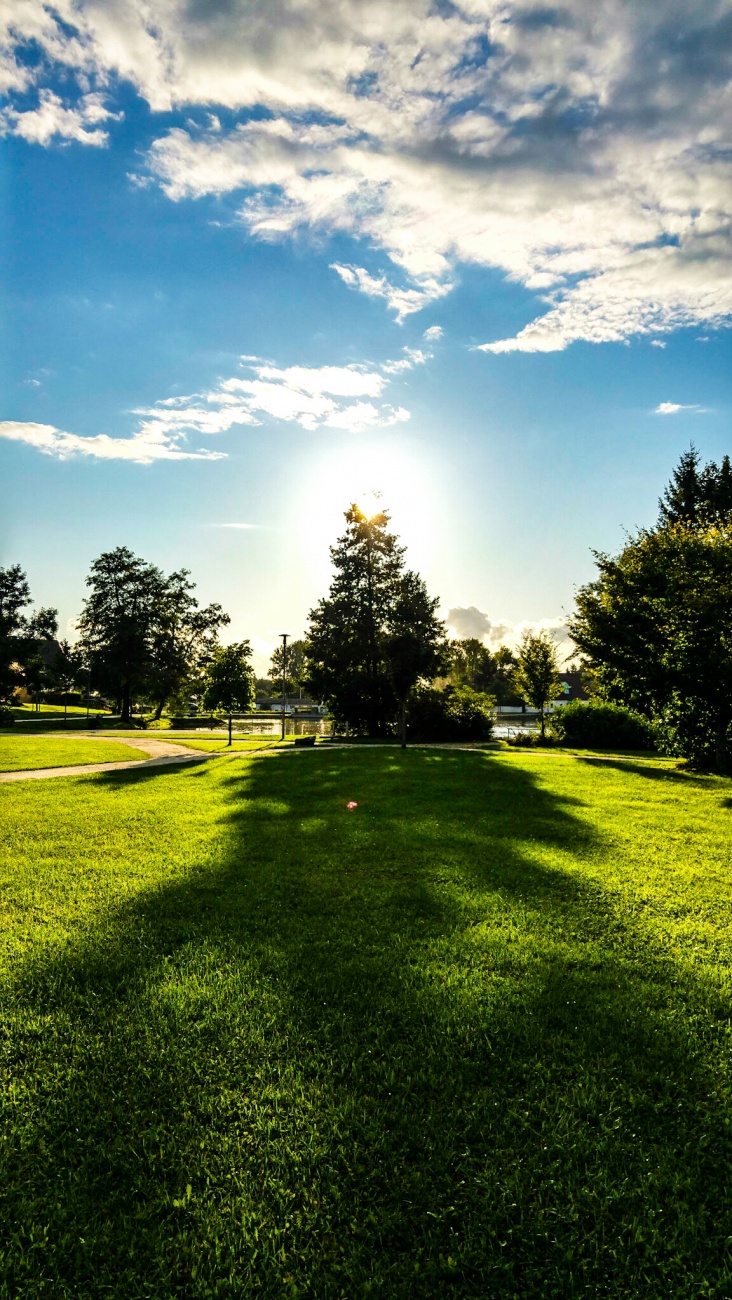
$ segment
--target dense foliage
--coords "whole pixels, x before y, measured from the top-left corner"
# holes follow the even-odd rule
[[[411,693],[408,708],[408,728],[410,740],[421,742],[487,741],[492,738],[494,697],[473,690],[466,686],[448,686],[443,690],[423,685]]]
[[[701,469],[699,455],[693,445],[682,456],[662,497],[659,501],[659,527],[681,523],[694,527],[717,524],[732,523],[732,467],[729,456],[724,457],[720,466],[711,461]]]
[[[522,701],[515,688],[514,676],[517,660],[508,647],[500,647],[493,654],[486,645],[476,638],[465,638],[451,641],[449,647],[449,676],[453,685],[470,687],[472,690],[493,695],[498,704],[518,704]]]
[[[429,597],[421,577],[404,569],[404,549],[388,529],[389,515],[381,512],[369,518],[354,504],[345,514],[347,529],[330,552],[335,572],[328,597],[320,601],[310,615],[308,684],[315,697],[328,703],[336,720],[370,736],[384,736],[397,724],[404,735],[406,705],[411,691],[419,681],[433,679],[444,664],[445,655],[444,626],[436,616],[437,600]]]
[[[39,690],[49,679],[49,669],[56,655],[57,610],[48,608],[39,608],[33,615],[26,612],[32,603],[29,585],[25,574],[18,564],[0,569],[0,705],[9,705],[17,687],[24,686],[33,691]]]
[[[595,674],[601,693],[608,699],[624,703],[648,718],[658,720],[668,748],[699,766],[724,772],[732,768],[732,525],[704,527],[678,523],[652,531],[644,531],[631,538],[618,558],[597,554],[598,578],[578,591],[576,614],[570,623],[570,632]]]
[[[574,700],[551,715],[550,725],[552,736],[562,744],[581,747],[617,748],[627,750],[652,750],[656,748],[657,737],[654,725],[641,715],[621,705],[594,698],[587,701]]]
[[[229,618],[216,603],[201,610],[193,594],[194,587],[185,569],[166,577],[160,569],[135,556],[128,548],[121,547],[101,555],[93,562],[87,583],[90,588],[79,623],[82,647],[87,657],[94,682],[118,702],[123,720],[129,720],[133,698],[140,693],[156,702],[159,717],[166,701],[187,686],[195,686],[217,643],[219,629],[229,623]]]

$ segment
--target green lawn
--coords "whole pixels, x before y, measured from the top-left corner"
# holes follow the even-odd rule
[[[28,737],[5,733],[0,736],[0,771],[11,771],[68,766],[88,763],[126,761],[150,757],[147,753],[111,740],[58,738],[54,737]]]
[[[64,709],[63,705],[41,703],[38,710],[34,704],[26,704],[12,707],[12,711],[15,717],[23,719],[35,716],[56,717],[64,718]],[[87,708],[85,704],[81,706],[68,705],[66,711],[68,716],[77,715],[87,715]],[[92,716],[109,713],[108,709],[101,709],[91,701],[90,710]]]
[[[226,739],[203,739],[196,737],[184,736],[176,739],[176,744],[179,738],[180,743],[190,748],[207,752],[229,752],[233,750],[244,751],[261,751],[266,749],[292,747],[293,741],[290,736],[283,741],[279,738],[261,737],[257,739],[251,738],[241,740],[234,738],[230,747]]]
[[[730,1026],[732,782],[683,774],[670,764],[534,753],[322,749],[194,767],[129,771],[0,788],[3,824],[0,1068],[0,1296],[23,1297],[206,1300],[210,1297],[561,1298],[726,1299],[732,1295],[732,1038]]]

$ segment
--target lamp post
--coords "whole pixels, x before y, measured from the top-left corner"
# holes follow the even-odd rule
[[[282,677],[282,705],[281,738],[283,742],[285,738],[286,728],[287,686],[287,644],[288,634],[281,634],[283,646]]]

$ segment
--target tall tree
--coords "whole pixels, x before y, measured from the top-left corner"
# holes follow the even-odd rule
[[[556,644],[549,634],[544,631],[534,634],[527,631],[522,638],[518,651],[515,679],[516,688],[534,708],[539,711],[541,741],[545,741],[545,710],[548,703],[559,696],[561,688]]]
[[[155,718],[160,718],[164,707],[171,697],[180,695],[187,685],[192,691],[200,681],[203,672],[217,646],[220,629],[229,624],[230,619],[219,604],[213,604],[201,609],[193,594],[196,586],[189,581],[189,570],[179,570],[165,579],[164,588],[155,619],[148,690],[156,705]]]
[[[213,652],[205,672],[203,702],[205,708],[223,710],[228,716],[228,744],[232,745],[232,716],[234,712],[245,712],[250,709],[254,700],[255,686],[254,672],[249,661],[252,655],[251,644],[247,640],[224,647],[217,647]]]
[[[695,765],[727,773],[732,766],[732,524],[704,528],[682,523],[636,534],[616,558],[597,553],[598,578],[578,591],[576,612],[568,629],[597,679],[599,695],[625,704],[662,725],[671,751],[690,759]]]
[[[18,564],[6,569],[0,569],[0,704],[10,705],[16,687],[24,685],[37,695],[48,682],[49,665],[56,651],[57,610],[43,607],[29,615],[23,612],[32,602],[26,575]]]
[[[101,554],[92,564],[87,584],[91,590],[78,623],[82,646],[89,659],[95,683],[113,696],[120,707],[122,721],[130,721],[133,696],[148,687],[154,672],[154,639],[166,593],[166,581],[160,569],[136,557],[126,546]]]
[[[399,714],[407,661],[423,651],[415,643],[408,649],[402,612],[410,600],[420,605],[417,639],[426,635],[425,652],[428,660],[441,629],[418,576],[404,571],[404,549],[388,529],[389,517],[385,511],[368,517],[355,504],[345,513],[346,531],[330,551],[335,573],[328,597],[320,601],[310,615],[309,686],[317,698],[327,700],[336,719],[372,736],[384,736]]]

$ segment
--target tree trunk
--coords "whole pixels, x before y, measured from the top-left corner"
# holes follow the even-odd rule
[[[121,718],[122,722],[131,722],[131,687],[129,682],[125,682],[123,689],[122,701]]]
[[[232,746],[232,715],[233,714],[229,713],[228,718],[228,746]]]
[[[407,730],[406,707],[406,701],[402,701],[400,712],[400,726],[401,746],[402,750],[407,748]]]
[[[545,741],[545,720],[544,705],[542,704],[540,708],[540,737],[542,745]]]
[[[155,720],[159,721],[162,715],[163,708],[165,703],[165,699],[161,699],[157,704],[154,716]]]

